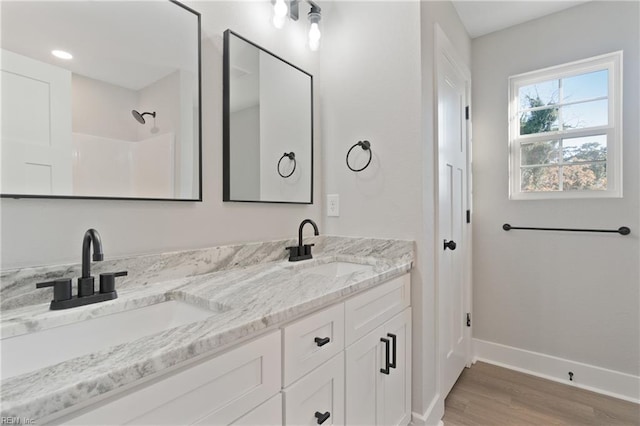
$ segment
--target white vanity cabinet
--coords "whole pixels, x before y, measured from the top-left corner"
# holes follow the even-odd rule
[[[56,419],[54,423],[79,424],[226,425],[244,426],[253,425],[407,425],[410,420],[411,386],[411,319],[409,274],[405,274],[357,295],[301,318],[225,352],[191,364],[98,402],[89,407]]]

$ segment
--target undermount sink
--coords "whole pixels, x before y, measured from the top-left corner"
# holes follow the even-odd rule
[[[171,300],[136,309],[116,313],[5,339],[0,341],[2,380],[62,362],[79,356],[86,355],[113,346],[131,341],[144,336],[150,335],[179,326],[203,320],[215,314],[215,312],[175,300]]]
[[[373,270],[373,266],[347,262],[332,262],[323,264],[305,269],[303,271],[304,273],[320,275],[331,278],[335,278],[354,273]]]

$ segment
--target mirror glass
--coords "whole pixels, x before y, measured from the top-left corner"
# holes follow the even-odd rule
[[[313,119],[312,102],[313,76],[227,29],[224,35],[224,181],[223,200],[230,201],[272,202],[311,204],[313,200]]]
[[[1,159],[0,193],[4,197],[157,199],[164,200],[201,200],[200,49],[200,14],[178,3],[162,1],[1,1],[1,88],[2,108],[0,141]]]

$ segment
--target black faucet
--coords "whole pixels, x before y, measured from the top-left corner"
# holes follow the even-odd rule
[[[310,259],[312,258],[311,248],[314,244],[303,245],[303,237],[302,235],[303,229],[306,224],[310,224],[313,226],[315,236],[319,235],[319,231],[317,225],[313,220],[309,219],[304,219],[301,223],[299,227],[298,238],[298,246],[285,247],[289,252],[289,261],[298,261]]]
[[[85,232],[83,240],[82,251],[82,274],[80,278],[78,278],[78,297],[92,296],[95,292],[94,279],[91,275],[90,269],[91,267],[90,254],[91,246],[93,246],[93,261],[103,261],[104,255],[103,255],[101,239],[99,233],[94,229],[90,229]]]
[[[117,298],[117,293],[115,290],[115,277],[126,276],[128,271],[113,273],[108,273],[100,274],[100,286],[99,293],[95,293],[95,281],[90,272],[90,264],[91,260],[90,253],[93,245],[93,261],[102,261],[104,258],[101,240],[99,233],[94,229],[88,229],[84,236],[82,250],[82,275],[78,279],[78,285],[77,296],[72,296],[72,279],[59,279],[54,281],[37,283],[36,288],[50,287],[54,287],[54,297],[50,305],[50,309],[54,310],[65,309],[110,300]]]

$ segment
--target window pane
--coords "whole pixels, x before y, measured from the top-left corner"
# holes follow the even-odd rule
[[[591,161],[606,161],[607,157],[607,139],[606,135],[595,135],[584,137],[563,139],[562,143],[563,149],[563,161],[566,162]]]
[[[521,165],[529,165],[552,164],[560,162],[560,140],[551,141],[538,142],[527,144],[523,144],[521,147]]]
[[[608,96],[608,70],[604,70],[593,72],[562,79],[563,102],[571,102],[595,98],[599,97]]]
[[[518,95],[519,96],[520,110],[541,106],[554,104],[558,103],[559,93],[559,80],[552,80],[548,81],[542,82],[531,85],[520,87]]]
[[[533,134],[559,130],[558,113],[558,108],[546,108],[540,110],[530,111],[522,113],[520,117],[520,135]]]
[[[562,119],[564,128],[572,128],[570,129],[585,128],[606,125],[608,124],[608,100],[599,100],[601,101],[586,102],[562,107]]]
[[[521,169],[521,190],[524,192],[538,192],[559,191],[559,167],[555,166],[549,167],[536,167]]]
[[[579,165],[565,166],[563,168],[563,190],[569,191],[574,190],[607,190],[607,184],[606,165],[605,161],[600,163],[596,163]]]

